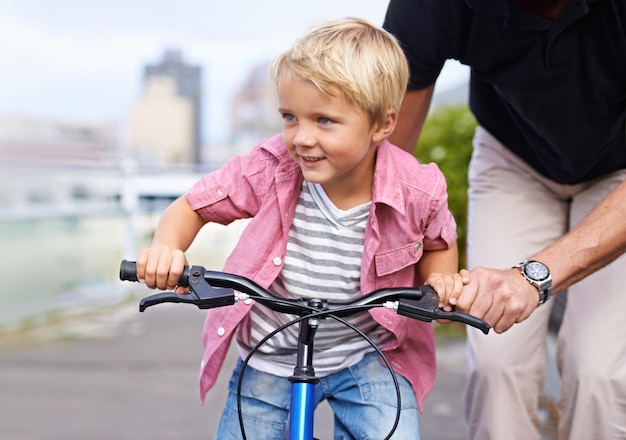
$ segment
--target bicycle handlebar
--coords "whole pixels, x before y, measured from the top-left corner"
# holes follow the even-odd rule
[[[140,312],[151,306],[166,302],[194,304],[200,309],[207,309],[231,305],[241,300],[252,299],[277,312],[286,313],[302,316],[312,313],[342,317],[348,316],[357,312],[375,307],[393,308],[398,314],[426,322],[439,319],[461,322],[476,328],[487,334],[490,328],[489,324],[471,315],[456,311],[448,312],[439,309],[439,295],[431,286],[425,285],[418,288],[394,288],[380,289],[347,302],[330,302],[318,300],[291,299],[278,297],[247,278],[228,273],[207,270],[201,266],[186,266],[177,285],[189,288],[189,294],[181,295],[168,291],[155,294],[141,299],[139,307]],[[120,267],[120,280],[138,282],[136,271],[136,262],[123,260]]]

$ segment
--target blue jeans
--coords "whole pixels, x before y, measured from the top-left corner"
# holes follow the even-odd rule
[[[326,399],[334,413],[334,439],[351,440],[380,440],[386,437],[391,429],[396,415],[397,402],[393,381],[385,364],[381,362],[378,352],[367,354],[358,364],[321,379],[315,390],[315,405]],[[287,436],[288,422],[291,393],[291,384],[288,379],[261,372],[249,366],[245,369],[241,392],[241,402],[246,438],[250,440],[285,440]],[[398,426],[393,436],[394,439],[406,439],[419,440],[418,406],[414,392],[410,384],[404,377],[397,375],[401,393],[402,410]],[[220,421],[215,440],[238,440],[242,438],[238,419],[236,395],[238,379],[243,361],[239,359],[229,382],[229,394]]]

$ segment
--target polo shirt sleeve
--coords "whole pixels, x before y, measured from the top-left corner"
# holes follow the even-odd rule
[[[409,89],[421,89],[432,85],[437,79],[446,60],[452,58],[458,59],[457,55],[461,49],[458,35],[463,23],[463,13],[467,8],[464,0],[391,0],[388,7],[383,27],[398,39],[406,55],[410,67]]]

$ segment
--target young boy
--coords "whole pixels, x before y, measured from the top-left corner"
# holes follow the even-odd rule
[[[269,70],[276,84],[284,131],[227,162],[222,168],[207,175],[167,209],[160,222],[151,247],[141,252],[137,260],[138,275],[150,288],[174,289],[186,262],[184,252],[206,222],[229,223],[240,218],[252,218],[223,269],[243,276],[284,297],[311,297],[341,300],[382,288],[416,286],[429,282],[440,294],[443,305],[459,295],[464,279],[457,272],[456,224],[448,209],[445,179],[435,164],[421,165],[413,157],[385,141],[394,128],[408,77],[407,62],[396,40],[386,32],[360,19],[343,19],[316,26],[273,62]],[[335,414],[335,438],[382,438],[389,432],[396,413],[395,387],[374,349],[354,332],[326,319],[316,332],[315,369],[321,379],[316,392],[316,402],[327,399]],[[402,317],[389,310],[376,309],[349,319],[380,345],[399,376],[403,412],[394,438],[419,438],[418,409],[433,383],[435,372],[433,325]],[[285,379],[294,371],[297,330],[294,326],[270,340],[251,360],[244,376],[242,394],[243,416],[248,438],[285,439],[291,384]],[[242,357],[269,332],[289,319],[253,302],[208,312],[203,335],[205,350],[200,379],[201,400],[214,383],[234,334]],[[241,364],[240,359],[229,385],[230,392],[216,436],[219,440],[240,438],[235,391]]]

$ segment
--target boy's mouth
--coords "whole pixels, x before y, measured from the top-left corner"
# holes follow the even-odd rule
[[[324,159],[323,157],[304,157],[303,155],[302,159],[307,162],[315,162],[320,161]]]

